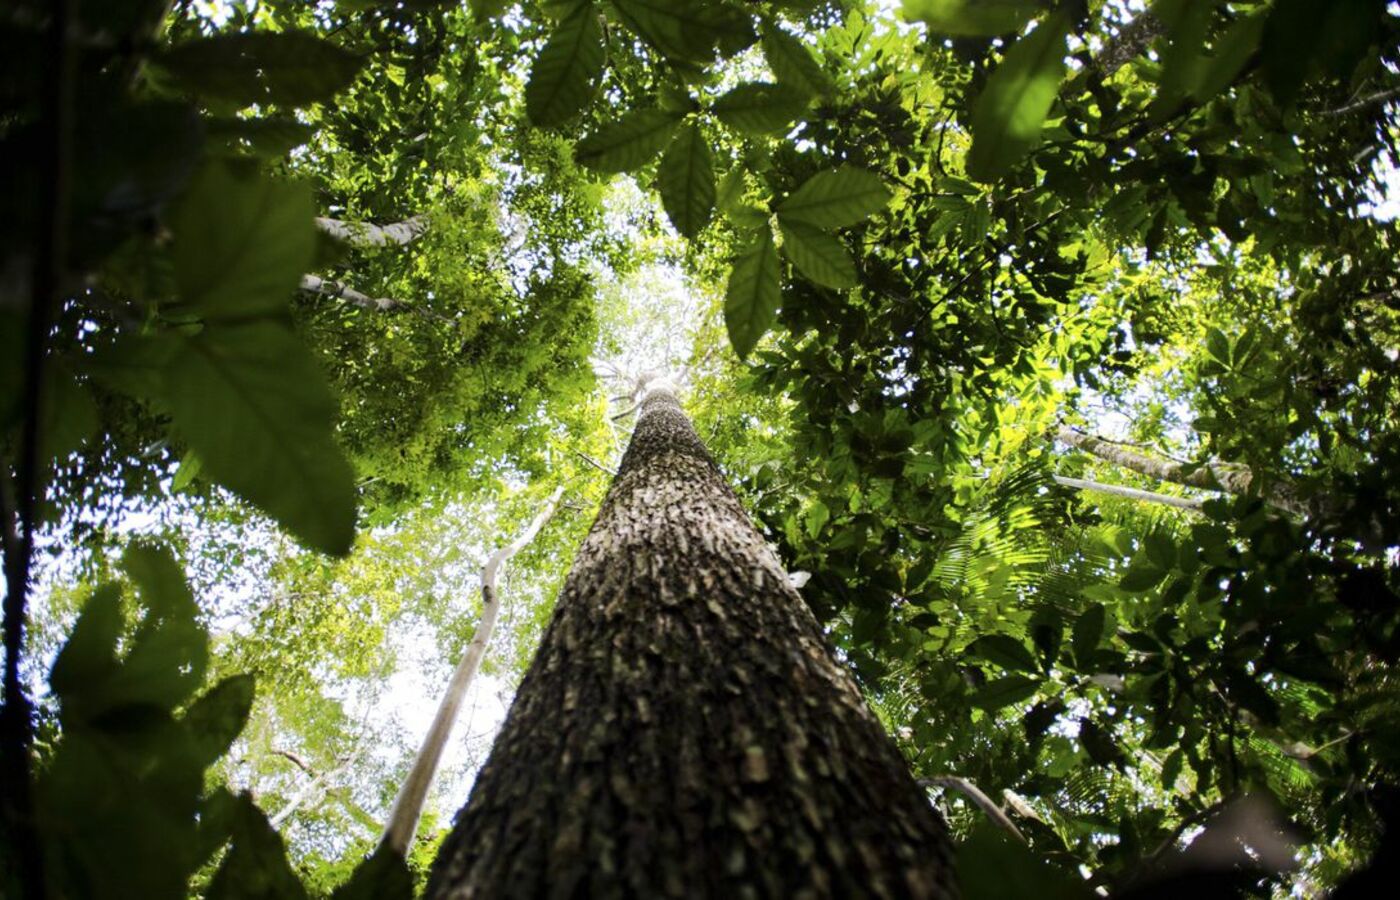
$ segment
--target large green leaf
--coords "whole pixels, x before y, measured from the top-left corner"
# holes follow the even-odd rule
[[[780,275],[777,251],[770,228],[764,227],[755,234],[753,243],[741,253],[735,262],[728,281],[724,311],[725,321],[731,344],[739,358],[746,357],[775,320],[780,300]]]
[[[125,627],[121,606],[121,591],[119,585],[110,583],[97,587],[86,600],[70,635],[54,661],[49,677],[50,688],[65,706],[86,687],[109,682],[117,668],[116,644]]]
[[[151,704],[170,710],[187,700],[201,684],[208,661],[208,635],[198,620],[198,610],[185,578],[184,571],[166,547],[138,543],[130,546],[123,557],[122,566],[136,587],[146,611],[122,662],[120,678],[109,684],[111,702]]]
[[[720,97],[713,106],[714,113],[726,125],[748,134],[767,134],[784,130],[806,110],[809,100],[808,94],[788,86],[759,82],[740,84]]]
[[[970,695],[969,702],[972,706],[990,711],[994,711],[1004,707],[1027,699],[1035,694],[1040,684],[1035,680],[1024,675],[1008,675],[991,681]]]
[[[210,766],[225,752],[245,726],[254,698],[254,681],[252,675],[233,675],[224,679],[193,702],[180,720],[190,733],[192,742],[201,765]]]
[[[691,63],[705,63],[713,58],[717,43],[729,51],[752,40],[752,29],[748,15],[725,5],[701,0],[612,0],[612,4],[625,24],[640,37],[667,57]]]
[[[1017,670],[1034,673],[1038,669],[1031,651],[1020,641],[1008,635],[1000,634],[992,634],[978,638],[968,646],[967,653],[994,663],[1006,669]]]
[[[711,152],[699,128],[693,124],[688,124],[677,133],[661,162],[657,178],[662,202],[672,223],[681,234],[693,238],[704,228],[711,218],[715,203],[716,189]]]
[[[563,124],[580,112],[592,97],[603,68],[605,53],[603,34],[598,11],[590,4],[582,4],[557,24],[544,49],[535,60],[525,94],[527,115],[535,125],[551,127]]]
[[[821,285],[839,290],[847,289],[856,285],[857,275],[854,263],[849,253],[838,238],[813,226],[798,222],[784,222],[780,220],[783,253],[804,276]]]
[[[770,68],[780,84],[810,95],[826,95],[834,89],[834,85],[811,52],[802,42],[775,25],[765,24],[761,31],[761,46]]]
[[[202,459],[204,473],[267,512],[305,542],[324,553],[347,553],[354,536],[355,504],[352,470],[331,436],[336,404],[314,360],[288,328],[270,321],[207,328],[201,333],[184,338],[166,368],[166,392],[175,428]]]
[[[781,222],[805,224],[827,229],[843,227],[854,224],[885,207],[891,196],[890,191],[875,173],[848,164],[837,169],[818,173],[805,182],[775,209]]]
[[[209,900],[305,900],[307,894],[288,860],[284,841],[245,792],[238,796],[229,814],[232,837],[231,847],[211,880],[205,896]]]
[[[1039,12],[1043,5],[1039,0],[903,0],[903,15],[909,21],[922,21],[935,31],[945,34],[961,36],[994,36],[1017,30]]]
[[[1071,23],[1070,13],[1062,10],[1053,14],[1030,34],[1017,41],[1007,52],[1002,62],[988,79],[986,86],[973,104],[972,120],[973,143],[967,158],[967,172],[974,179],[985,182],[995,180],[1029,152],[1039,140],[1043,124],[1057,93],[1065,71],[1066,40]]]
[[[1079,668],[1084,669],[1090,666],[1093,655],[1103,637],[1106,621],[1106,611],[1104,605],[1094,603],[1080,615],[1073,626],[1071,647],[1074,659]]]
[[[314,204],[309,190],[303,185],[278,181],[256,174],[239,175],[227,164],[214,162],[204,167],[192,182],[171,219],[176,283],[180,299],[207,320],[253,317],[285,311],[301,275],[310,267],[316,248]]]
[[[270,102],[296,106],[328,100],[354,80],[365,59],[313,34],[299,31],[257,31],[216,35],[184,42],[156,55],[157,64],[177,76],[182,85],[201,95],[242,105]]]
[[[615,173],[631,171],[641,167],[657,155],[667,144],[682,118],[681,114],[658,109],[644,109],[631,112],[615,123],[602,128],[582,140],[576,145],[575,154],[579,163],[600,172]]]

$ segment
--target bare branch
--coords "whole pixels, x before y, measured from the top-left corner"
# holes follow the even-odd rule
[[[1027,843],[1026,838],[1015,824],[995,802],[968,780],[957,776],[940,776],[917,781],[921,786],[928,787],[952,788],[965,795],[976,805],[997,825],[1009,833],[1022,843]]]
[[[409,244],[427,232],[428,222],[426,216],[419,214],[403,221],[384,225],[350,222],[324,217],[317,217],[316,224],[321,231],[352,246],[362,248],[373,248]]]
[[[499,549],[489,558],[481,572],[483,606],[481,618],[463,657],[453,674],[427,735],[395,802],[381,841],[405,857],[413,839],[428,792],[434,780],[444,748],[468,689],[479,669],[500,611],[497,583],[500,567],[533,539],[553,514],[564,492],[561,486],[552,495],[529,525],[514,541]]]
[[[1189,498],[1137,489],[1120,485],[1107,484],[1089,480],[1072,478],[1057,475],[1052,478],[1057,484],[1082,490],[1094,491],[1136,500],[1158,503],[1186,509],[1201,510],[1204,501],[1198,498]]]

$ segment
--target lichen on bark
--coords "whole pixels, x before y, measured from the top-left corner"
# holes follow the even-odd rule
[[[670,392],[654,391],[644,402],[628,452],[564,585],[549,627],[473,792],[435,863],[427,896],[435,898],[555,897],[953,897],[947,832],[789,580],[774,552],[754,527]]]

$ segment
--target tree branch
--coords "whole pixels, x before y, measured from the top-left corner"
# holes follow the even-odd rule
[[[1202,508],[1203,499],[1182,497],[1137,489],[1120,485],[1107,484],[1090,480],[1071,478],[1057,475],[1052,478],[1057,484],[1082,490],[1093,491],[1141,501],[1158,503],[1198,511]]]
[[[406,245],[418,239],[427,231],[428,223],[426,216],[420,214],[399,222],[383,225],[368,223],[349,222],[325,217],[316,217],[316,225],[321,231],[354,247],[361,248],[374,248]]]
[[[536,536],[553,514],[563,493],[561,486],[551,496],[536,516],[513,542],[497,550],[487,561],[481,572],[483,607],[480,621],[462,659],[453,673],[427,735],[395,802],[380,842],[405,857],[415,834],[427,795],[435,778],[444,748],[468,689],[479,669],[500,611],[497,583],[500,568]]]
[[[383,312],[412,307],[403,301],[390,298],[374,298],[355,290],[342,282],[331,281],[314,275],[307,274],[302,276],[299,287],[303,291],[342,300],[354,306],[372,311]]]
[[[929,787],[951,788],[965,795],[977,806],[997,825],[1008,832],[1023,844],[1028,842],[1023,834],[1015,824],[995,802],[968,780],[957,776],[940,776],[917,781],[920,786]]]

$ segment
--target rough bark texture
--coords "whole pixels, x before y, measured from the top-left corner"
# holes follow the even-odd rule
[[[404,221],[383,225],[349,222],[318,216],[316,223],[320,230],[355,247],[370,248],[409,244],[426,232],[428,225],[427,217],[418,214]]]
[[[465,809],[437,858],[426,895],[431,898],[572,897],[953,897],[949,844],[944,826],[844,669],[836,662],[817,624],[669,393],[658,390],[645,399],[629,450],[561,592],[553,619]]]

